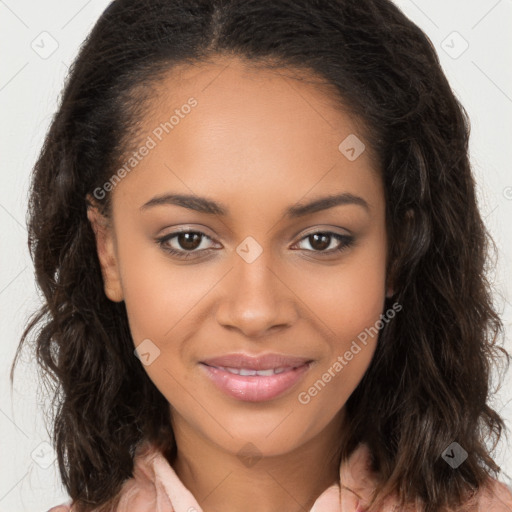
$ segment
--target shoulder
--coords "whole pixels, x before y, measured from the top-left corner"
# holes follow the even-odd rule
[[[512,512],[512,490],[505,484],[493,478],[489,478],[487,484],[483,487],[467,502],[466,507],[462,507],[462,511],[469,510],[482,510],[492,512]]]
[[[118,494],[116,503],[113,507],[114,510],[118,510],[129,511],[135,510],[139,511],[146,510],[150,512],[154,511],[155,495],[153,460],[154,459],[163,459],[163,457],[154,445],[148,442],[143,442],[137,447],[134,462],[133,476],[125,480]],[[73,512],[73,500],[71,498],[66,502],[55,506],[47,511],[49,512]],[[164,502],[160,496],[159,504]]]

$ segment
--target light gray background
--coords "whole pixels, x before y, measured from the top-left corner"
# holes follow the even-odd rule
[[[25,215],[30,172],[54,112],[67,70],[84,38],[108,3],[108,0],[0,0],[0,43],[2,47],[0,82],[1,133],[0,200],[0,331],[2,335],[0,346],[0,512],[43,511],[68,499],[61,485],[40,408],[43,398],[36,393],[35,367],[26,351],[11,394],[8,379],[8,371],[25,322],[38,305],[38,294],[34,285],[33,270],[26,243]],[[395,0],[405,13],[427,33],[438,51],[443,67],[454,90],[469,113],[472,123],[471,156],[478,184],[481,210],[501,252],[494,278],[498,302],[507,331],[507,350],[512,350],[511,272],[512,250],[512,175],[511,171],[512,153],[511,133],[512,117],[512,0]],[[511,371],[493,404],[512,427],[512,386]],[[498,447],[497,460],[508,475],[512,475],[512,445],[504,438]],[[510,478],[503,474],[501,479],[510,485]]]

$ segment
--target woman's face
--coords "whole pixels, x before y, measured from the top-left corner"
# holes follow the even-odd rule
[[[374,354],[377,337],[367,336],[365,345],[357,337],[379,321],[386,294],[386,244],[384,192],[379,174],[362,142],[363,136],[349,116],[339,110],[320,85],[304,82],[269,71],[256,71],[237,60],[218,60],[214,63],[182,68],[160,83],[155,100],[144,119],[134,156],[112,182],[113,226],[97,238],[107,294],[112,301],[125,300],[132,337],[148,375],[170,404],[174,428],[187,429],[233,454],[250,441],[263,456],[287,453],[335,425],[339,428],[345,402],[361,380]],[[98,219],[91,209],[88,214],[93,224]],[[251,376],[258,369],[267,371]]]

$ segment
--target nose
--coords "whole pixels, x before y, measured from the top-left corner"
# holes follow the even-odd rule
[[[225,280],[222,286],[220,303],[216,312],[216,318],[218,323],[227,329],[236,330],[248,338],[263,338],[271,331],[292,326],[299,316],[297,299],[293,292],[293,283],[286,282],[287,278],[270,260],[267,256],[268,252],[264,251],[256,260],[249,263],[236,256],[234,267]]]

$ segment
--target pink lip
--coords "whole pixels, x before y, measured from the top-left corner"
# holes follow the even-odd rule
[[[270,400],[282,394],[296,384],[308,370],[312,359],[274,354],[267,354],[258,357],[254,357],[242,354],[230,354],[224,356],[208,359],[201,362],[201,367],[205,369],[206,374],[218,388],[230,396],[240,400],[254,402]],[[229,372],[226,368],[254,370],[285,369],[281,373],[265,376],[254,375],[250,376],[236,374]]]

